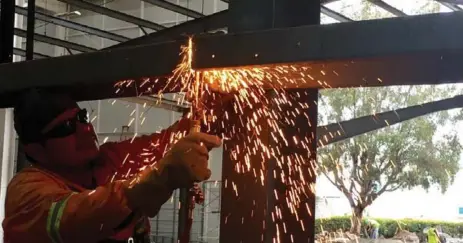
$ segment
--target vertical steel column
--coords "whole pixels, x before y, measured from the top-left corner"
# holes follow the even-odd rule
[[[7,185],[11,177],[11,168],[13,165],[12,146],[14,146],[12,137],[14,137],[14,132],[12,128],[13,114],[12,109],[5,109],[5,128],[3,136],[4,143],[3,146],[0,187],[0,221],[3,221],[5,214],[4,207]],[[14,33],[14,16],[15,0],[2,0],[0,3],[0,63],[7,63],[13,61]],[[3,230],[0,228],[0,242],[3,242]]]
[[[34,47],[34,43],[35,23],[35,0],[28,0],[27,19],[27,23],[26,44],[26,60],[33,60]]]
[[[285,220],[286,232],[280,232],[280,242],[314,242],[315,195],[310,195],[306,202],[311,212],[311,216],[302,218],[298,222],[291,213],[283,196],[288,187],[273,177],[275,171],[278,176],[280,170],[287,170],[288,168],[278,168],[274,160],[267,161],[266,168],[266,188],[262,187],[252,175],[246,177],[235,172],[234,165],[230,158],[231,149],[240,142],[232,139],[226,142],[224,148],[221,210],[220,243],[233,243],[237,242],[246,243],[262,242],[271,243],[276,235],[276,225],[273,221],[270,211],[277,206],[281,209],[281,213]],[[229,6],[230,21],[229,28],[229,33],[277,28],[285,28],[303,25],[320,24],[320,0],[232,0]],[[311,126],[309,126],[306,118],[302,115],[295,120],[297,125],[283,128],[285,133],[289,138],[293,135],[306,136],[313,139],[310,147],[311,153],[311,159],[316,160],[316,146],[317,108],[318,90],[314,89],[288,91],[289,95],[297,97],[300,102],[307,102],[311,105],[307,112]],[[307,151],[299,151],[291,146],[280,152],[285,155],[307,154]],[[316,177],[310,175],[307,167],[305,178],[309,178],[307,183],[315,183]],[[262,140],[272,144],[272,139],[266,134],[262,134]],[[256,171],[260,170],[260,157],[253,162]],[[236,197],[232,182],[239,192]],[[281,196],[276,201],[274,191]],[[304,231],[300,225],[304,224]],[[230,112],[234,109],[229,106]]]
[[[34,50],[34,44],[35,22],[35,9],[36,7],[35,0],[28,0],[27,17],[27,21],[26,44],[26,60],[33,60]],[[18,143],[17,158],[16,168],[16,172],[18,172],[24,168],[27,167],[28,163],[22,146],[21,143]]]
[[[13,62],[13,52],[14,20],[14,14],[15,0],[2,0],[0,3],[0,11],[1,9],[0,16],[0,63]]]

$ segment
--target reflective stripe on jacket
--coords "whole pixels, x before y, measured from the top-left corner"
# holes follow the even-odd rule
[[[428,243],[438,243],[439,241],[437,232],[436,228],[429,228],[427,232],[428,239]]]

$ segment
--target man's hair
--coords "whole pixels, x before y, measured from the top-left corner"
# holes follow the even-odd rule
[[[14,108],[14,126],[21,142],[21,143],[25,144],[39,142],[42,140],[42,136],[41,132],[46,125],[63,112],[69,109],[77,107],[77,103],[68,96],[61,94],[57,94],[38,89],[30,89],[21,94],[15,107]]]

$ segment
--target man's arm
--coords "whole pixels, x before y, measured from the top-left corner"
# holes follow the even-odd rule
[[[40,172],[31,172],[14,179],[8,188],[5,219],[3,223],[4,233],[6,242],[29,242],[32,238],[36,242],[95,242],[109,238],[139,219],[140,215],[132,211],[129,206],[124,192],[125,184],[119,181],[91,190],[78,193],[74,193],[64,188],[52,178]],[[157,198],[158,208],[171,196],[171,190],[161,190],[153,191]]]
[[[159,132],[154,134],[137,137],[136,138],[119,142],[111,142],[103,144],[100,148],[100,155],[105,164],[111,165],[117,173],[111,180],[124,179],[129,178],[147,166],[156,162],[161,159],[171,143],[174,142],[174,135],[180,133],[185,133],[188,131],[190,124],[190,120],[183,118],[168,128]]]

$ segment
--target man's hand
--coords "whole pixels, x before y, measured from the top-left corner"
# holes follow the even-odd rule
[[[214,148],[221,147],[221,140],[216,136],[203,133],[192,133],[181,139],[175,144],[171,148],[160,162],[155,165],[162,176],[167,176],[167,184],[171,189],[184,188],[192,186],[194,182],[199,182],[204,181],[210,178],[211,172],[208,168],[209,151]]]
[[[125,192],[129,206],[132,210],[141,212],[144,215],[151,217],[155,216],[158,212],[160,208],[168,199],[174,190],[180,188],[187,188],[192,186],[194,182],[200,182],[210,178],[211,173],[208,168],[209,150],[221,146],[221,140],[215,136],[203,133],[193,133],[176,142],[162,159],[152,167],[146,168],[135,180],[128,182]]]

